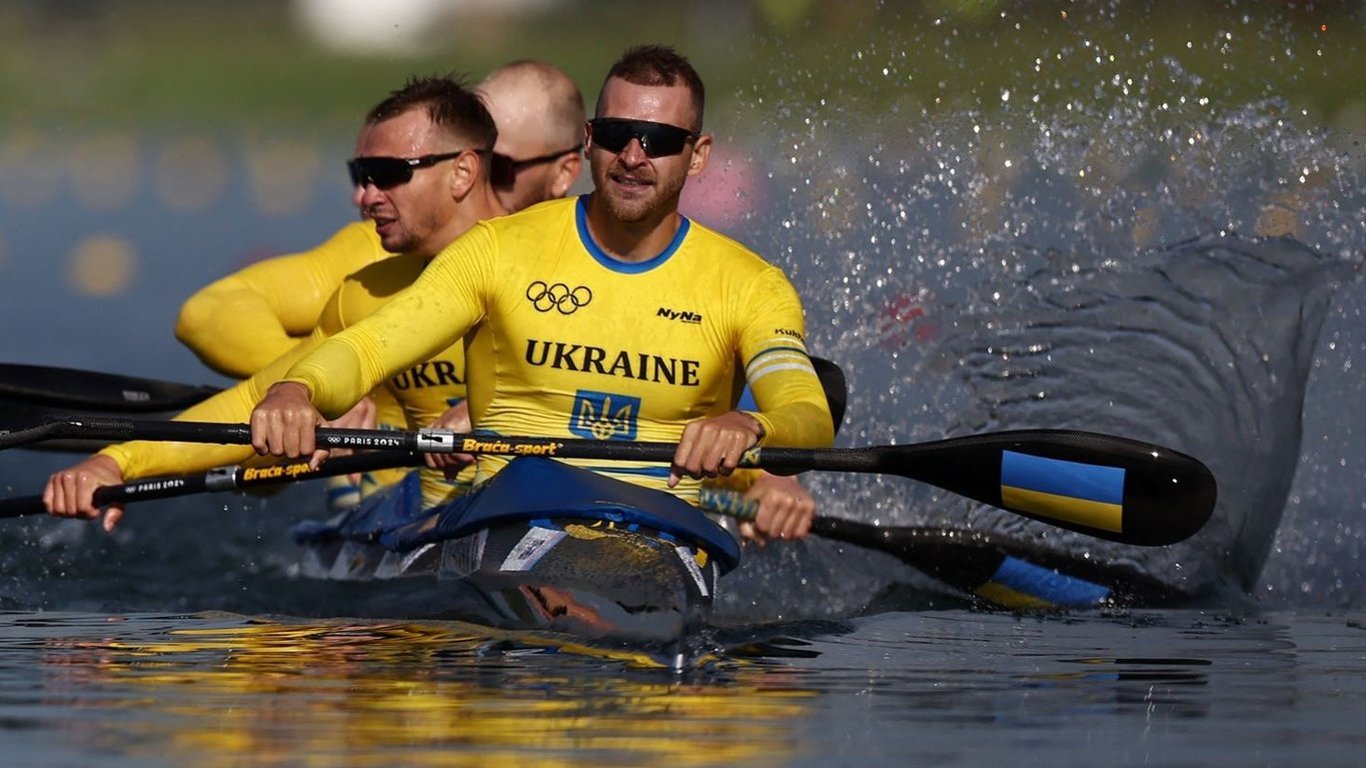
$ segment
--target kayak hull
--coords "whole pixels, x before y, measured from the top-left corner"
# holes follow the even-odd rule
[[[660,644],[677,641],[707,623],[715,595],[717,568],[704,554],[647,530],[620,531],[600,522],[569,518],[493,526],[459,539],[424,545],[409,553],[397,553],[378,544],[343,541],[305,547],[302,575],[339,582],[372,582],[382,590],[364,590],[376,598],[364,607],[351,600],[348,613],[381,615],[387,618],[458,620],[504,629],[562,633],[584,639]]]
[[[580,470],[544,460],[517,459],[531,464],[503,470],[493,483],[554,488],[565,509],[555,511],[544,502],[528,512],[529,503],[517,495],[517,507],[488,509],[515,499],[504,491],[480,492],[449,526],[438,513],[388,526],[358,512],[353,518],[364,518],[361,531],[343,521],[328,528],[340,534],[305,536],[301,575],[365,587],[347,590],[351,598],[384,595],[366,605],[353,600],[349,611],[401,619],[444,619],[474,622],[501,629],[559,633],[582,639],[656,645],[676,642],[707,624],[720,574],[731,565],[731,552],[715,552],[716,535],[731,536],[699,511],[661,492],[662,506],[638,488],[627,489],[639,506],[628,505],[598,478],[587,478],[588,486],[578,484]],[[404,532],[419,529],[416,542]],[[558,481],[550,486],[538,485],[544,480]]]

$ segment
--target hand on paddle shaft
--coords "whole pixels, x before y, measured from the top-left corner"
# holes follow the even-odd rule
[[[43,503],[51,515],[62,517],[96,518],[101,514],[100,505],[94,501],[95,491],[101,487],[121,485],[125,480],[117,463],[110,457],[96,454],[74,466],[57,472],[50,476],[42,494]],[[112,532],[124,515],[123,503],[110,503],[103,520],[103,527],[106,532]]]
[[[425,463],[428,467],[442,471],[447,480],[455,480],[460,471],[474,462],[475,458],[472,454],[460,453],[430,453],[425,455]],[[430,426],[436,429],[449,429],[458,433],[470,433],[472,426],[467,400],[462,400],[450,408],[434,421]]]
[[[763,435],[762,425],[753,415],[737,411],[731,411],[720,416],[692,422],[685,426],[671,466],[668,488],[676,487],[683,476],[705,478],[730,475],[738,466],[746,451],[755,446]]]
[[[797,540],[805,537],[812,531],[817,506],[814,497],[795,477],[775,475],[761,471],[754,483],[741,497],[742,502],[753,510],[753,514],[740,522],[740,532],[743,538],[755,541],[762,546],[768,539]]]
[[[250,419],[251,444],[258,454],[292,458],[308,456],[312,467],[317,468],[328,454],[328,450],[317,450],[315,438],[317,428],[325,422],[324,416],[313,406],[307,387],[293,382],[279,382],[270,387],[265,396],[252,412]]]
[[[312,467],[317,468],[328,454],[327,449],[317,449],[316,429],[327,424],[312,403],[307,388],[295,382],[281,382],[271,386],[266,395],[253,411],[250,424],[252,446],[260,454],[291,458],[308,456]],[[729,475],[738,467],[745,453],[759,442],[763,431],[759,421],[749,414],[733,411],[721,416],[700,420],[687,425],[672,461],[669,487],[675,487],[682,476],[705,478]]]

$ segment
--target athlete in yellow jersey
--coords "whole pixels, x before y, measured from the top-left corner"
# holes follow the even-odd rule
[[[504,213],[485,171],[497,133],[491,117],[477,96],[448,77],[415,80],[376,106],[369,114],[349,166],[358,188],[357,200],[386,248],[401,248],[405,253],[373,263],[346,278],[330,299],[310,338],[245,381],[179,415],[182,420],[245,421],[266,387],[278,379],[297,358],[332,335],[373,312],[399,290],[409,285],[438,251],[479,220]],[[250,448],[137,442],[110,447],[83,463],[50,477],[44,496],[53,514],[91,516],[99,514],[92,504],[93,488],[134,478],[202,470],[253,456]],[[437,423],[465,396],[463,348],[457,342],[389,378],[383,385],[404,408],[404,425],[415,428]],[[434,505],[453,491],[438,472],[427,472],[422,483],[425,498]],[[107,529],[116,525],[123,511],[114,506],[104,520]]]
[[[470,350],[469,385],[471,418],[481,431],[497,434],[661,441],[677,441],[686,422],[730,412],[747,378],[760,405],[779,404],[756,415],[765,432],[796,446],[818,441],[830,431],[830,416],[802,340],[802,312],[797,296],[781,273],[733,241],[684,219],[667,247],[652,260],[632,264],[614,259],[595,245],[588,228],[589,196],[540,205],[521,214],[483,222],[443,252],[412,288],[344,338],[347,343],[323,348],[301,361],[288,375],[307,384],[323,412],[343,413],[377,379],[461,338],[477,321],[484,321]],[[615,465],[596,470],[644,478],[663,490],[669,477],[668,467]],[[496,470],[502,459],[490,456],[481,466],[485,474]]]
[[[183,304],[176,325],[176,336],[213,370],[238,379],[251,376],[309,336],[334,291],[348,275],[376,261],[409,249],[407,240],[422,236],[426,222],[403,223],[389,232],[389,243],[384,243],[369,219],[346,225],[325,242],[310,250],[263,260],[205,286]],[[579,176],[581,159],[579,153],[584,112],[583,99],[574,81],[561,69],[543,61],[518,60],[495,69],[476,88],[498,127],[492,183],[506,210],[515,211],[547,199],[564,197]],[[364,209],[358,190],[353,200],[363,215]]]
[[[317,248],[261,261],[204,287],[183,304],[176,326],[176,336],[214,370],[238,378],[249,377],[309,337],[330,297],[348,274],[407,249],[437,223],[418,217],[402,218],[381,237],[365,213],[361,188],[356,186],[353,201],[365,220],[345,226]],[[497,197],[511,212],[547,199],[563,197],[578,178],[584,107],[581,92],[566,72],[546,62],[523,59],[506,64],[491,72],[476,88],[499,129],[490,175]],[[347,426],[374,427],[376,423],[397,428],[406,425],[404,409],[382,389],[372,393],[373,408],[367,403],[353,414]],[[366,474],[364,490],[358,478],[335,477],[327,480],[329,504],[335,509],[356,503],[363,491],[395,480],[404,473],[382,471]]]
[[[475,331],[469,350],[471,414],[478,429],[507,434],[680,441],[669,472],[618,465],[610,470],[642,484],[666,487],[695,502],[695,484],[680,480],[730,474],[745,451],[759,443],[793,446],[829,446],[834,434],[829,408],[806,353],[801,302],[782,273],[739,245],[678,215],[678,198],[686,178],[703,170],[712,137],[701,133],[703,85],[688,61],[664,46],[632,48],[608,73],[586,136],[595,193],[577,200],[548,203],[474,228],[440,254],[414,285],[366,320],[327,341],[293,366],[286,380],[273,386],[252,415],[253,444],[260,453],[297,456],[314,452],[314,430],[323,419],[343,412],[378,382]],[[754,391],[758,412],[732,410],[746,379]],[[482,475],[498,471],[497,459],[482,458]],[[786,522],[762,519],[760,530],[782,530]]]

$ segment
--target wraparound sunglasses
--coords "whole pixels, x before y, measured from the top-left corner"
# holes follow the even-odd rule
[[[378,188],[384,190],[409,182],[417,169],[429,167],[446,160],[453,159],[468,151],[483,153],[490,151],[486,149],[476,149],[437,154],[433,154],[410,158],[375,156],[353,158],[346,163],[352,186],[362,186],[366,184],[373,184]]]
[[[493,152],[490,175],[492,184],[497,187],[512,187],[515,183],[517,174],[527,168],[554,161],[567,154],[579,152],[582,148],[582,143],[570,148],[544,155],[520,160],[514,160],[509,156]]]
[[[679,154],[689,141],[696,140],[701,134],[677,126],[649,121],[614,118],[593,118],[589,123],[592,143],[611,152],[622,152],[633,138],[638,140],[647,157],[654,158]]]

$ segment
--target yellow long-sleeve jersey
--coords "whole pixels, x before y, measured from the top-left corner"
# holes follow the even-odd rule
[[[328,417],[342,413],[374,386],[455,343],[471,331],[468,392],[475,426],[495,434],[677,442],[686,423],[732,410],[746,380],[753,390],[767,445],[822,447],[834,441],[830,410],[805,348],[803,313],[797,294],[781,271],[739,244],[684,218],[672,243],[659,255],[640,264],[617,261],[597,247],[588,229],[587,197],[546,203],[514,215],[482,222],[441,252],[415,282],[370,317],[316,347],[289,370],[286,378],[307,385],[316,406]],[[580,462],[635,483],[664,489],[668,468],[617,462],[601,466]],[[480,457],[480,480],[506,463],[497,457]],[[674,492],[695,504],[696,483],[684,483]]]
[[[361,268],[391,256],[382,246],[372,222],[350,223],[314,249],[263,260],[203,287],[182,305],[175,330],[177,338],[188,347],[207,365],[220,373],[239,379],[249,377],[300,343],[312,332],[327,302],[345,278]]]
[[[328,339],[379,309],[394,295],[412,283],[422,271],[427,261],[419,256],[409,254],[389,257],[363,268],[345,278],[329,299],[311,334],[303,343],[298,343],[249,378],[178,415],[178,420],[235,423],[245,422],[270,385],[281,379],[294,363]],[[466,396],[464,346],[458,341],[386,378],[381,387],[401,406],[404,424],[411,430],[424,427]],[[139,441],[107,447],[102,452],[117,461],[127,479],[193,472],[244,461],[256,456],[250,446],[223,446]],[[431,507],[467,487],[472,470],[455,483],[445,481],[441,473],[424,469],[422,478],[424,503]]]

